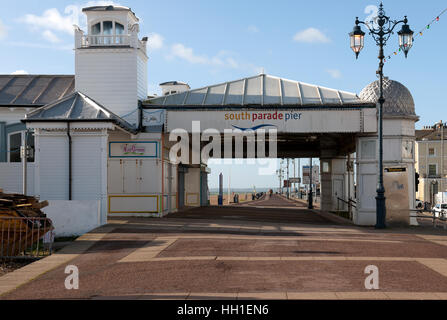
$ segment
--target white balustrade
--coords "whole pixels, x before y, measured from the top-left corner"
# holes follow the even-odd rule
[[[130,35],[83,35],[81,39],[81,47],[104,46],[129,46],[130,44]]]

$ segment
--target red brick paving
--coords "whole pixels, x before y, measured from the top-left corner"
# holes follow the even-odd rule
[[[207,293],[266,292],[367,292],[364,287],[364,268],[372,263],[380,269],[380,291],[411,292],[447,292],[447,277],[416,261],[347,260],[301,260],[246,261],[234,260],[189,260],[124,262],[117,262],[145,245],[157,245],[160,241],[157,237],[183,237],[159,253],[158,257],[218,256],[223,257],[325,257],[378,257],[447,258],[446,246],[428,241],[409,233],[405,234],[379,231],[374,229],[343,226],[331,228],[332,224],[316,213],[303,209],[267,209],[227,207],[226,208],[194,209],[159,220],[149,219],[131,219],[125,224],[117,224],[115,230],[93,245],[87,252],[76,257],[68,263],[78,266],[80,273],[80,290],[66,290],[64,286],[65,276],[65,264],[56,268],[0,298],[3,299],[93,298],[129,295],[136,297],[149,293],[177,293],[180,297],[185,292]],[[226,224],[236,223],[240,226],[253,227],[252,231],[225,231],[224,227],[217,230],[205,227],[223,216],[244,217],[239,219],[227,219]],[[279,229],[287,225],[299,227],[300,231],[288,233]],[[278,231],[255,231],[262,226],[275,227]],[[248,233],[257,239],[231,239]],[[192,229],[176,226],[189,220]],[[206,236],[201,239],[187,238],[195,236]],[[215,238],[224,235],[231,238],[227,239]],[[318,236],[320,240],[305,240]],[[368,243],[356,240],[373,240]],[[199,220],[194,214],[202,215]]]
[[[236,222],[241,220],[248,221],[271,222],[296,223],[321,224],[335,224],[332,221],[318,214],[311,210],[306,209],[306,206],[299,202],[285,199],[279,195],[273,194],[271,198],[266,200],[253,201],[246,205],[242,204],[238,206],[220,206],[191,208],[185,211],[169,214],[168,218],[208,219],[234,219]]]
[[[367,265],[375,264],[380,269],[380,287],[382,291],[423,292],[445,292],[447,288],[447,278],[416,262],[372,261],[258,261],[254,262],[234,261],[170,261],[143,263],[121,263],[109,265],[91,264],[86,271],[88,265],[77,259],[72,263],[80,267],[80,290],[65,290],[64,285],[64,268],[60,267],[4,297],[8,299],[85,298],[96,296],[106,296],[166,292],[174,293],[189,292],[253,292],[298,291],[302,292],[331,291],[365,291],[364,284],[365,277],[364,270]]]
[[[379,257],[407,257],[430,258],[443,258],[447,257],[447,247],[440,244],[430,243],[415,236],[411,241],[400,242],[396,243],[388,242],[361,242],[339,241],[311,241],[289,240],[285,241],[265,240],[195,239],[179,239],[172,245],[161,253],[159,257],[192,256],[294,256],[330,256],[334,257],[338,256]],[[234,248],[237,248],[236,253]]]

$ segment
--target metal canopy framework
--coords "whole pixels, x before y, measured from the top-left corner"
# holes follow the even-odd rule
[[[341,106],[357,104],[366,104],[354,93],[337,90],[286,79],[264,74],[204,87],[183,92],[150,99],[143,103],[148,106],[152,105],[161,106],[238,106],[249,105],[268,106],[275,105],[314,106],[337,105]]]

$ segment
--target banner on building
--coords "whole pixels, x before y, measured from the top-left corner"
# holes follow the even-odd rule
[[[158,141],[112,141],[109,144],[109,157],[112,158],[158,158]]]
[[[309,184],[310,182],[310,166],[303,166],[302,169],[303,180],[303,184]],[[312,168],[312,184],[318,184],[319,182],[319,166],[317,165],[313,165]]]

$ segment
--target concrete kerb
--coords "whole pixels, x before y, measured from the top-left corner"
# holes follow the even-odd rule
[[[442,292],[399,292],[377,291],[341,292],[286,292],[281,292],[162,292],[122,295],[124,296],[114,296],[96,297],[93,299],[108,300],[122,299],[155,300],[246,300],[257,300],[271,299],[280,300],[280,299],[295,300],[385,300],[447,300],[447,294]]]
[[[6,274],[0,277],[0,298],[6,294],[52,270],[72,260],[89,249],[96,242],[100,240],[108,233],[114,230],[116,227],[105,226],[101,226],[78,238],[70,245],[67,246],[58,251],[58,252],[34,262],[14,271]]]

